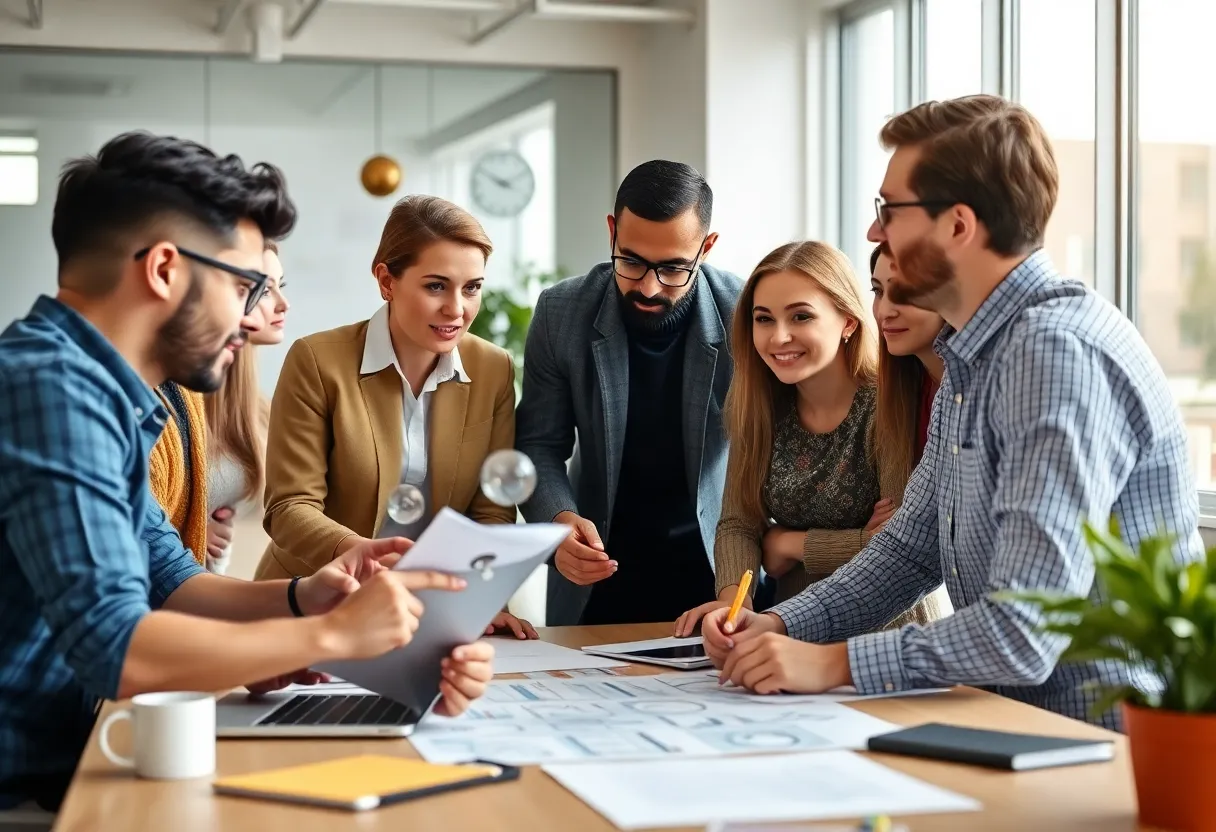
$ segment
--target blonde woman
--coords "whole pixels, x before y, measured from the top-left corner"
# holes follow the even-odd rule
[[[206,398],[205,409],[208,445],[208,524],[206,566],[209,571],[224,575],[230,562],[234,522],[237,516],[251,510],[262,497],[265,478],[265,452],[269,405],[260,392],[256,368],[256,352],[249,347],[279,345],[284,341],[286,320],[290,305],[285,294],[286,282],[277,244],[267,240],[263,271],[269,276],[266,294],[250,317],[255,324],[248,329],[248,346],[237,351],[222,388]]]
[[[723,414],[731,447],[722,510],[715,543],[715,568],[718,599],[686,612],[675,624],[676,635],[690,635],[706,612],[731,603],[746,569],[759,576],[761,568],[775,584],[776,601],[784,600],[831,573],[854,557],[895,512],[894,496],[883,493],[872,436],[876,404],[877,344],[848,258],[829,245],[813,241],[786,244],[763,258],[745,285],[732,323],[732,351],[736,363]],[[929,611],[917,607],[906,616],[912,620],[927,620]],[[755,591],[749,590],[748,607],[755,605]]]
[[[445,199],[415,195],[399,200],[390,213],[371,267],[383,305],[370,319],[299,339],[290,348],[273,397],[268,441],[264,527],[272,540],[259,565],[254,579],[308,576],[382,528],[390,495],[404,482],[424,493],[426,512],[415,521],[393,525],[393,533],[416,539],[439,508],[446,506],[480,523],[515,523],[517,508],[496,505],[480,491],[480,469],[489,453],[514,446],[514,365],[508,352],[467,332],[480,308],[484,269],[493,246],[475,217]],[[522,638],[537,638],[530,624],[503,612],[493,624]]]

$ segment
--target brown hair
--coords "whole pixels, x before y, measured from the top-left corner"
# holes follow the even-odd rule
[[[884,339],[879,337],[876,408],[872,426],[870,447],[879,471],[884,496],[898,497],[898,494],[888,493],[888,488],[902,490],[917,462],[917,436],[921,395],[927,372],[919,358],[913,355],[897,356],[890,353]],[[871,276],[873,276],[882,247],[878,245],[871,256]]]
[[[416,262],[422,251],[435,242],[446,241],[478,248],[487,260],[494,248],[479,221],[468,212],[453,203],[438,197],[421,195],[409,195],[398,201],[392,209],[384,227],[380,243],[372,263],[373,272],[378,264],[384,263],[391,275],[398,276]]]
[[[1042,246],[1046,226],[1056,204],[1058,192],[1058,171],[1051,144],[1040,123],[1022,106],[993,95],[975,95],[944,101],[928,101],[890,119],[880,131],[884,148],[917,147],[921,154],[910,176],[910,187],[921,201],[968,205],[988,230],[988,248],[1002,256],[1021,255]],[[940,213],[940,207],[928,206],[931,217]]]
[[[728,485],[737,490],[744,514],[754,522],[763,524],[765,515],[761,492],[771,463],[774,421],[778,397],[788,395],[787,386],[778,380],[757,352],[753,340],[753,309],[756,286],[765,276],[784,271],[796,271],[806,276],[828,295],[839,312],[857,322],[857,327],[843,347],[851,376],[859,386],[872,385],[876,377],[875,356],[876,338],[861,300],[855,275],[848,259],[844,254],[826,243],[807,241],[787,243],[767,255],[754,269],[742,291],[733,316],[731,338],[734,371],[724,404],[724,424],[740,480]]]
[[[245,474],[246,487],[240,496],[245,500],[259,500],[262,492],[265,475],[265,431],[268,423],[269,407],[258,386],[254,348],[248,345],[236,352],[223,384],[219,389],[205,398],[205,410],[209,456],[215,459],[222,455],[230,456]]]

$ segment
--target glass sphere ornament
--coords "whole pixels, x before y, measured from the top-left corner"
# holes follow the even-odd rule
[[[528,456],[514,449],[503,449],[490,454],[483,463],[480,474],[480,482],[483,493],[493,502],[504,507],[519,505],[527,501],[533,493],[537,483],[537,473],[534,465]]]
[[[423,494],[416,486],[409,484],[401,484],[393,492],[388,500],[387,511],[390,518],[401,525],[409,525],[421,519],[425,510],[425,502]]]

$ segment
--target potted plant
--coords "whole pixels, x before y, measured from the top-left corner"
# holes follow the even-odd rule
[[[559,270],[548,272],[538,270],[529,265],[517,267],[513,286],[483,289],[480,312],[470,327],[469,331],[507,350],[515,360],[517,397],[522,383],[524,347],[533,312],[529,295],[560,280],[563,272]]]
[[[1177,832],[1216,828],[1216,558],[1216,547],[1207,551],[1205,561],[1178,564],[1172,554],[1173,536],[1159,535],[1143,539],[1136,553],[1125,543],[1113,518],[1107,530],[1085,523],[1085,539],[1093,556],[1101,600],[1030,592],[1000,593],[1000,599],[1036,603],[1048,617],[1045,629],[1071,638],[1061,661],[1108,659],[1151,666],[1165,682],[1161,692],[1149,694],[1128,687],[1106,691],[1094,710],[1099,713],[1119,704],[1129,740],[1141,823]]]

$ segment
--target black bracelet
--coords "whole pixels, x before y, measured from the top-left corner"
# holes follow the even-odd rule
[[[299,606],[296,595],[296,587],[301,578],[297,576],[292,578],[287,589],[287,597],[290,609],[296,617],[304,617],[304,613]]]

